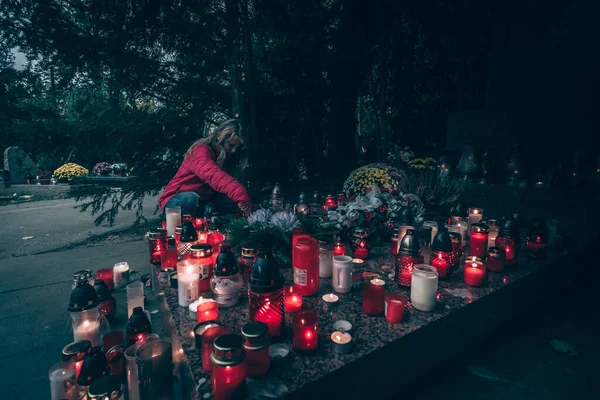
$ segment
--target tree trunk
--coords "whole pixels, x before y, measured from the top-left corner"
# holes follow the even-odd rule
[[[388,61],[389,57],[388,50],[386,22],[384,6],[385,2],[381,1],[378,7],[378,24],[380,28],[378,41],[379,43],[378,90],[379,99],[378,104],[378,113],[377,136],[376,140],[377,148],[377,158],[379,162],[383,161],[385,162],[388,150],[387,147],[387,98],[388,66]]]
[[[227,36],[230,49],[230,60],[229,71],[231,83],[232,95],[232,115],[236,118],[240,118],[242,111],[242,85],[239,50],[240,40],[239,6],[237,0],[225,0],[227,28]]]
[[[256,183],[260,174],[260,163],[258,157],[259,151],[258,122],[256,116],[255,80],[256,75],[255,70],[252,38],[253,34],[252,27],[250,26],[249,9],[249,0],[243,0],[243,24],[245,31],[245,43],[247,54],[247,70],[248,94],[250,114],[246,120],[250,122],[245,124],[250,127],[249,144],[250,151],[249,158],[249,162],[252,167],[249,174],[249,178],[253,185]]]

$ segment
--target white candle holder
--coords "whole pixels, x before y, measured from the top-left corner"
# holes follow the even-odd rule
[[[113,270],[113,278],[114,286],[120,288],[127,286],[129,284],[130,276],[130,268],[127,262],[119,262],[114,265]]]
[[[437,269],[429,265],[423,264],[418,264],[413,267],[410,293],[412,306],[417,310],[426,312],[433,311],[436,305],[437,300],[438,280],[438,274]]]
[[[141,281],[137,281],[132,283],[127,286],[127,304],[128,312],[127,317],[129,318],[132,314],[134,308],[139,307],[144,308],[144,285]]]

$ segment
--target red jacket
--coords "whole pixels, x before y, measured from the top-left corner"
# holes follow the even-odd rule
[[[166,204],[171,197],[181,192],[195,192],[204,197],[209,197],[213,194],[213,190],[226,195],[238,204],[243,203],[251,204],[251,200],[246,189],[235,179],[218,166],[216,162],[216,157],[212,149],[208,145],[202,144],[196,146],[184,159],[176,174],[168,184],[159,198],[158,203],[163,211]]]

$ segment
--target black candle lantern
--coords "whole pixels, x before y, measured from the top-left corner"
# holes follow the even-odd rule
[[[453,257],[453,248],[451,238],[446,229],[442,228],[437,233],[431,245],[431,260],[430,264],[437,269],[439,278],[442,279],[449,277],[452,271]]]
[[[154,265],[161,265],[161,257],[163,253],[167,250],[167,231],[164,229],[155,229],[148,232],[146,236],[149,249],[149,255],[150,263]]]
[[[297,214],[308,214],[310,210],[307,201],[306,197],[304,193],[305,192],[301,192],[299,196],[298,201],[294,206],[294,213]]]
[[[147,316],[142,307],[135,307],[131,316],[129,319],[129,322],[126,328],[126,339],[128,347],[134,344],[142,339],[146,335],[152,333],[151,323]]]
[[[513,266],[517,264],[518,256],[518,252],[520,248],[519,229],[518,231],[517,223],[511,218],[505,220],[498,233],[496,240],[496,247],[500,248],[505,251],[505,266]]]
[[[179,243],[178,248],[178,254],[181,256],[185,256],[189,252],[191,247],[198,242],[198,235],[196,230],[194,226],[191,221],[186,221],[183,225]]]
[[[522,173],[521,168],[520,144],[516,143],[518,144],[513,145],[511,149],[508,162],[506,168],[506,172],[508,176],[508,186],[518,186],[519,182]]]
[[[111,295],[110,290],[104,281],[100,279],[95,281],[94,289],[95,289],[97,293],[99,305],[100,310],[104,313],[109,323],[112,324],[116,313],[117,304],[115,298]]]
[[[546,222],[540,218],[532,220],[526,240],[526,248],[528,256],[533,259],[545,259],[547,254],[548,230]]]
[[[95,346],[84,356],[81,368],[77,381],[80,386],[88,387],[99,378],[109,374],[110,370],[107,360],[101,346]]]
[[[395,260],[395,279],[397,283],[403,286],[410,287],[412,278],[412,272],[414,265],[421,264],[424,262],[423,257],[420,252],[420,248],[419,241],[414,230],[408,229],[401,241],[399,250]]]

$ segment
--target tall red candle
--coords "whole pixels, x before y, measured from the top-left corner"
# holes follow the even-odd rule
[[[96,272],[97,278],[103,280],[111,292],[114,288],[113,271],[113,269],[111,268],[104,268],[106,269],[101,269]]]
[[[245,340],[242,336],[234,334],[226,334],[218,337],[214,344],[214,349],[211,356],[212,370],[212,391],[213,399],[218,400],[228,400],[241,398],[245,398],[245,380],[247,375],[246,362],[246,352],[243,345]]]
[[[478,257],[485,260],[487,253],[488,238],[489,232],[489,228],[486,224],[480,223],[472,223],[470,231],[469,255]]]
[[[215,326],[209,328],[203,333],[201,338],[202,348],[202,365],[204,373],[210,373],[212,370],[211,355],[213,350],[213,346],[215,341],[218,337],[222,335],[231,333],[231,329],[221,326]]]
[[[318,346],[318,316],[314,312],[308,311],[303,311],[294,315],[292,319],[293,335],[292,345],[294,349],[301,351],[308,352],[315,350]]]
[[[295,290],[303,296],[310,296],[317,293],[319,285],[319,246],[316,239],[308,237],[303,237],[298,239],[294,248],[293,261],[294,283]]]
[[[334,247],[334,251],[333,256],[335,256],[346,255],[347,249],[346,243],[336,242]]]
[[[302,295],[298,293],[294,290],[294,286],[286,286],[284,289],[284,302],[285,312],[289,314],[299,312],[302,308]]]
[[[256,321],[246,323],[242,328],[241,332],[246,341],[244,345],[246,352],[246,362],[248,377],[261,376],[266,374],[270,365],[269,342],[268,327],[264,323]]]
[[[398,323],[402,321],[405,309],[405,299],[403,295],[399,294],[387,294],[384,299],[385,303],[385,317],[389,322],[394,323]]]
[[[484,265],[480,260],[475,257],[470,257],[465,261],[464,268],[464,280],[467,285],[475,287],[481,286],[484,282],[486,274],[486,269]]]
[[[385,291],[384,287],[385,283],[382,279],[375,278],[368,282],[365,282],[363,287],[362,306],[363,312],[368,315],[380,315],[384,313],[385,306],[384,301]]]
[[[200,303],[197,307],[197,322],[200,323],[207,321],[214,321],[218,320],[218,304],[214,301],[208,300],[210,301],[205,301]]]

